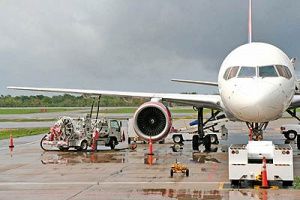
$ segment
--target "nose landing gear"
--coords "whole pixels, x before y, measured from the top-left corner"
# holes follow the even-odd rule
[[[249,134],[249,140],[259,141],[263,140],[263,132],[266,128],[268,124],[268,122],[260,123],[252,123],[246,122],[247,125],[249,129],[251,134]]]

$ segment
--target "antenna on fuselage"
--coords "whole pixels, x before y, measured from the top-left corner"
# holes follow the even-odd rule
[[[248,43],[252,43],[252,0],[249,0],[249,8],[248,23]]]

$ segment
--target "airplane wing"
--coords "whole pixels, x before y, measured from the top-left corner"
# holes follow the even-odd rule
[[[171,79],[171,81],[185,83],[198,84],[212,86],[218,86],[218,83],[214,82],[202,81],[189,80],[179,79]]]
[[[294,96],[290,105],[289,108],[295,108],[300,107],[300,95],[294,95]]]
[[[182,103],[188,105],[203,107],[215,109],[222,110],[221,103],[221,99],[219,95],[211,95],[189,94],[167,93],[153,93],[133,92],[115,91],[95,90],[75,89],[53,88],[47,88],[25,87],[21,87],[9,86],[8,89],[22,90],[35,91],[43,92],[62,93],[79,94],[83,95],[108,96],[131,97],[154,98],[160,99],[171,102],[175,102]]]

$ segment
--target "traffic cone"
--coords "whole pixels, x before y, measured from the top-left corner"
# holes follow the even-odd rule
[[[151,137],[150,136],[149,143],[149,151],[148,155],[153,155],[153,146]]]
[[[11,133],[10,135],[10,139],[9,148],[14,148],[14,146],[13,137]]]
[[[267,178],[266,162],[266,158],[264,157],[263,157],[263,165],[261,174],[262,178],[262,183],[261,188],[267,189],[268,187],[269,189],[269,186]]]

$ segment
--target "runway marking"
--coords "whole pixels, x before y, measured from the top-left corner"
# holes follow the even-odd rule
[[[19,185],[109,185],[128,184],[132,185],[141,184],[183,184],[214,184],[225,185],[223,184],[227,182],[0,182],[0,186]]]

